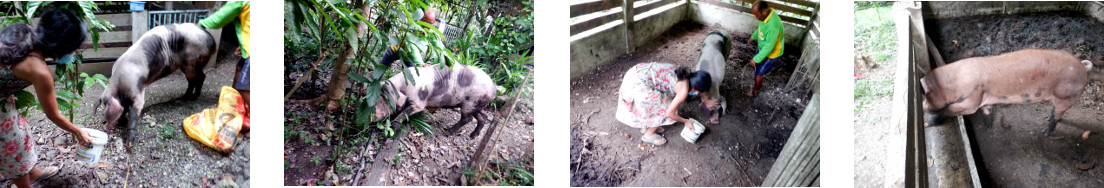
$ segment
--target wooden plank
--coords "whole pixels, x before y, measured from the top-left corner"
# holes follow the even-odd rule
[[[784,15],[779,15],[780,17],[783,21],[793,23],[798,25],[803,28],[809,23],[807,22],[809,21],[798,18],[796,18]]]
[[[789,3],[791,3],[803,6],[814,8],[818,6],[819,4],[819,3],[806,0],[781,0],[781,1]]]
[[[584,31],[589,30],[607,23],[621,19],[624,15],[620,12],[616,12],[618,13],[614,13],[596,18],[583,22],[571,25],[570,31],[570,35],[574,35],[580,33]]]
[[[128,48],[132,46],[132,42],[128,41],[124,41],[126,42],[102,42],[98,43],[100,49],[107,48],[117,48],[119,47],[124,48]],[[90,43],[84,43],[78,48],[81,49],[88,49],[92,48],[92,44]]]
[[[623,4],[622,0],[601,0],[597,1],[577,4],[570,6],[570,17],[575,17],[579,16],[593,13],[619,7]]]
[[[741,12],[750,13],[751,9],[748,7],[744,7],[739,5],[728,3],[721,2],[714,0],[697,0],[700,2],[713,5],[722,7],[734,10]],[[792,23],[798,25],[803,28],[809,23],[807,20],[779,14],[779,16],[783,21]]]
[[[765,1],[769,7],[777,10],[781,10],[781,11],[793,13],[804,16],[811,17],[813,11],[802,9],[788,5],[780,4],[776,2],[766,1]],[[757,1],[755,0],[740,0],[746,3],[753,4]]]
[[[783,148],[762,184],[763,187],[772,186],[807,186],[811,175],[819,179],[819,165],[820,159],[819,152],[820,148],[819,125],[819,94],[813,94],[812,98],[806,107],[797,124],[784,145]]]
[[[642,13],[649,11],[653,9],[671,4],[676,2],[680,0],[662,0],[660,1],[652,2],[652,3],[642,6],[634,8],[634,15],[639,15]]]
[[[697,0],[700,2],[716,6],[718,6],[733,10],[740,12],[750,13],[751,9],[748,7],[744,7],[739,5],[728,3],[720,2],[716,0]]]

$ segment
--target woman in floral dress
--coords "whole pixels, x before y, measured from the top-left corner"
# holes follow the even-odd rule
[[[703,71],[691,72],[688,67],[654,62],[638,64],[629,69],[623,78],[616,113],[616,119],[631,127],[642,129],[641,141],[656,145],[663,145],[667,141],[661,136],[656,133],[659,126],[670,125],[676,122],[682,122],[686,125],[692,125],[691,119],[683,118],[677,114],[678,108],[688,96],[693,96],[700,92],[709,92],[712,83],[709,74]],[[713,109],[718,104],[706,104]],[[692,130],[694,126],[689,126]]]
[[[38,157],[34,147],[35,138],[31,135],[29,122],[16,110],[13,95],[30,85],[34,85],[36,96],[46,117],[59,127],[77,136],[80,146],[90,146],[91,142],[86,132],[73,124],[59,112],[55,98],[53,76],[45,62],[46,57],[57,59],[75,51],[85,39],[85,27],[81,25],[79,18],[67,11],[55,10],[43,14],[35,29],[25,24],[12,24],[0,31],[0,148],[0,177],[12,179],[19,188],[27,188],[54,175],[60,170],[56,166],[43,169],[35,167]]]

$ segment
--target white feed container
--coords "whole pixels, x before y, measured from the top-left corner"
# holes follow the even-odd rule
[[[87,132],[92,143],[92,146],[88,147],[77,145],[76,156],[78,160],[86,163],[93,164],[99,161],[104,149],[104,145],[108,142],[108,135],[105,133],[95,129],[83,128],[81,129]],[[76,137],[74,134],[74,141]]]
[[[691,143],[696,143],[696,141],[705,130],[705,126],[696,120],[692,119],[690,119],[693,123],[693,125],[685,125],[684,128],[680,134],[685,140]],[[690,126],[694,126],[694,131],[689,130]]]

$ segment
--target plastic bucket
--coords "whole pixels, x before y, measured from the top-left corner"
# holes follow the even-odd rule
[[[144,11],[145,3],[144,1],[129,1],[130,9],[132,12],[139,12]]]
[[[695,143],[696,141],[705,130],[706,129],[704,125],[703,125],[699,122],[697,120],[691,119],[692,122],[693,120],[693,125],[685,125],[684,128],[680,134],[685,140],[691,143]],[[694,126],[694,131],[689,130],[690,126]]]
[[[92,146],[86,147],[78,145],[76,152],[76,156],[78,160],[86,163],[93,164],[99,161],[104,149],[104,145],[108,142],[108,135],[105,133],[95,129],[83,128],[81,129],[87,132],[92,143]],[[75,135],[74,138],[75,141]]]

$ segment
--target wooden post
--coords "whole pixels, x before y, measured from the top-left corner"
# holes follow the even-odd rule
[[[633,2],[637,0],[624,0],[622,5],[623,9],[623,18],[624,22],[623,24],[625,36],[626,48],[626,53],[631,55],[635,50],[634,37],[634,19]]]

